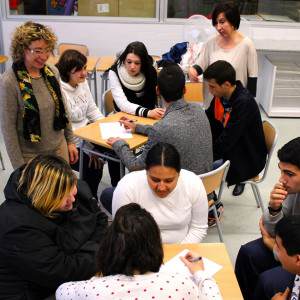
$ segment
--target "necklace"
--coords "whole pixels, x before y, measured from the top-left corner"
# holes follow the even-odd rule
[[[29,74],[30,78],[34,79],[38,79],[42,77],[42,74],[38,74],[40,75],[36,75],[34,76],[30,75]]]

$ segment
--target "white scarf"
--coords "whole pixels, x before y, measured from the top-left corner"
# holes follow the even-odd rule
[[[131,76],[127,71],[123,63],[122,65],[118,66],[117,71],[121,82],[124,86],[130,90],[137,92],[142,90],[144,88],[146,79],[145,78],[144,74],[140,73],[139,74],[135,76]]]

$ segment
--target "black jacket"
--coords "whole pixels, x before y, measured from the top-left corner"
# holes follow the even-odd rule
[[[87,279],[94,275],[96,270],[95,257],[99,241],[107,224],[107,218],[99,209],[95,199],[90,199],[91,193],[84,182],[79,182],[75,205],[72,211],[58,214],[56,218],[51,219],[44,216],[32,207],[30,200],[17,191],[17,183],[20,176],[20,169],[16,169],[10,177],[4,191],[6,200],[0,207],[0,300],[41,300],[53,293],[59,285],[67,281]]]
[[[260,112],[257,104],[255,100],[248,90],[243,87],[241,83],[237,80],[236,88],[230,98],[231,110],[230,118],[225,128],[220,121],[216,120],[214,115],[215,97],[206,111],[206,113],[210,123],[213,137],[213,144],[214,160],[221,159],[230,160],[230,166],[227,178],[228,185],[235,184],[250,179],[259,174],[264,167],[266,161],[267,151],[264,136]]]

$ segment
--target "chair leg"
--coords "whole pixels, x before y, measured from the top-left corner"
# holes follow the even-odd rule
[[[218,200],[221,199],[222,194],[224,186],[224,182],[222,182],[219,188],[218,196]]]
[[[263,202],[261,196],[259,189],[257,185],[255,185],[255,188],[257,193],[258,199],[260,206],[260,207],[262,211],[262,213],[264,213],[264,209],[265,210]]]
[[[257,192],[256,187],[255,185],[251,183],[251,185],[250,183],[255,199],[257,204],[257,208],[261,207],[260,206],[260,204]]]
[[[5,171],[5,166],[3,160],[2,154],[0,150],[0,159],[3,171],[4,169]]]
[[[216,220],[216,223],[219,236],[220,242],[224,243],[222,242],[224,242],[222,233],[221,226],[218,215],[216,208],[215,204],[214,206],[213,204],[213,210],[214,216]]]

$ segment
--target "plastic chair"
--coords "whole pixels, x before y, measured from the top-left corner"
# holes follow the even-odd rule
[[[106,117],[109,113],[110,113],[114,111],[113,97],[112,94],[111,90],[108,90],[104,92],[103,97],[103,103],[102,101],[104,108],[104,113]]]
[[[266,177],[270,162],[271,157],[273,153],[275,146],[277,142],[278,135],[276,129],[273,124],[266,120],[264,120],[263,123],[263,128],[265,139],[265,143],[268,151],[266,163],[261,176],[259,176],[259,174],[255,177],[251,179],[244,182],[242,182],[246,184],[248,183],[250,184],[257,203],[257,207],[261,209],[263,213],[264,211],[264,207],[261,196],[258,186],[258,184],[264,181]]]
[[[82,44],[68,43],[60,43],[58,46],[58,55],[61,55],[65,50],[69,50],[70,49],[76,50],[80,52],[84,55],[87,56],[89,55],[89,51],[87,46]]]
[[[202,83],[198,82],[186,82],[185,86],[186,90],[185,94],[184,95],[184,100],[188,102],[196,102],[203,103],[203,87]]]
[[[211,200],[209,202],[209,211],[213,211],[214,216],[216,219],[217,228],[219,236],[220,242],[223,242],[223,237],[220,223],[217,212],[216,205],[221,202],[221,198],[223,187],[225,183],[226,176],[230,165],[230,161],[228,160],[225,162],[218,168],[209,172],[202,174],[199,175],[203,183],[206,190],[207,195],[219,189],[217,196],[217,201]]]

